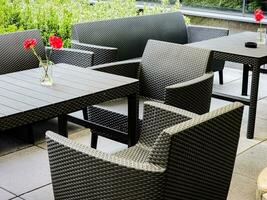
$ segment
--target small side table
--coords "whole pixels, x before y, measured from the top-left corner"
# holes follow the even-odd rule
[[[262,170],[262,171],[259,175],[257,181],[257,187],[256,196],[256,200],[267,200],[267,166],[266,168]]]

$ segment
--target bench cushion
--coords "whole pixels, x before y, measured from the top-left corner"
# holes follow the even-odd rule
[[[72,28],[72,35],[73,39],[79,40],[79,42],[96,45],[114,47],[118,48],[118,60],[123,60],[132,58],[141,57],[148,39],[152,39],[171,42],[175,43],[184,44],[188,42],[187,31],[183,16],[180,12],[175,12],[169,13],[141,16],[122,18],[100,21],[80,23],[78,24],[74,24]]]

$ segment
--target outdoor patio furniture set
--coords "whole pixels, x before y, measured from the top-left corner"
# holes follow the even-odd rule
[[[152,15],[85,23],[73,25],[73,36],[72,49],[64,49],[54,52],[53,61],[58,64],[54,67],[55,77],[55,85],[51,87],[38,86],[38,61],[22,47],[23,40],[29,37],[41,38],[38,30],[32,30],[3,35],[0,36],[1,47],[0,54],[0,69],[2,74],[0,78],[0,131],[24,125],[28,126],[38,121],[59,117],[59,134],[47,132],[48,151],[55,199],[200,199],[226,199],[231,180],[239,137],[243,108],[242,103],[235,103],[209,113],[212,92],[214,64],[218,64],[216,70],[222,71],[224,61],[214,61],[212,51],[183,44],[228,35],[227,29],[185,26],[183,16],[179,13]],[[129,148],[111,155],[103,153],[91,147],[82,145],[67,139],[67,120],[91,128],[92,140],[91,146],[96,148],[98,135],[127,144]],[[69,113],[83,109],[83,119],[72,117]],[[45,48],[39,41],[37,51],[44,57]],[[34,142],[34,136],[31,131],[31,141]],[[125,96],[129,102],[126,106]]]

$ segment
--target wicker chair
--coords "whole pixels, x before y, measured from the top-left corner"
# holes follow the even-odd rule
[[[153,40],[149,40],[147,44],[141,60],[124,61],[96,66],[91,67],[91,69],[102,71],[135,78],[139,78],[140,82],[139,88],[140,98],[140,120],[142,116],[143,101],[150,99],[157,101],[196,113],[201,114],[205,113],[209,111],[212,91],[213,79],[213,74],[210,70],[212,58],[211,51],[178,44],[171,43]],[[127,104],[124,98],[119,100],[103,103],[103,104],[88,108],[87,113],[84,109],[84,118],[88,121],[128,133],[127,120]],[[126,134],[117,135],[91,130],[92,134],[92,147],[96,148],[98,135],[123,143],[128,144],[136,143],[140,134],[137,134],[135,142],[129,141],[131,137]]]
[[[29,30],[11,33],[5,34],[0,35],[0,74],[15,72],[38,67],[39,63],[33,53],[29,52],[23,48],[23,41],[28,38],[36,38],[38,42],[36,46],[36,50],[39,55],[45,60],[45,51],[51,48],[45,48],[41,38],[40,31],[36,29],[32,29],[34,30]],[[92,53],[87,51],[78,50],[72,49],[66,49],[64,48],[60,50],[53,52],[51,59],[54,63],[66,63],[76,65],[82,67],[88,67],[92,65]]]
[[[190,25],[186,26],[182,13],[178,12],[173,12],[171,13],[167,13],[141,16],[112,19],[100,21],[86,22],[75,24],[72,27],[72,48],[91,51],[94,52],[94,65],[119,61],[141,57],[148,39],[152,39],[181,44],[185,44],[209,39],[219,37],[225,36],[229,34],[229,30],[224,28],[202,26]],[[219,71],[221,85],[223,82],[223,73],[224,61],[215,60],[213,64],[213,71]]]
[[[198,115],[170,106],[154,102],[145,102],[144,119],[141,136],[138,144],[128,149],[120,151],[114,154],[107,154],[70,140],[52,132],[46,132],[47,138],[48,150],[55,200],[75,199],[92,200],[108,200],[112,199],[129,200],[166,200],[176,199],[197,200],[201,199],[210,200],[226,200],[233,171],[238,143],[243,110],[243,105],[239,103],[234,103],[222,108],[203,115]]]

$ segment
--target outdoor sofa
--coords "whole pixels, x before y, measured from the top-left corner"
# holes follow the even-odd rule
[[[170,105],[192,112],[199,114],[205,113],[209,111],[211,99],[213,82],[213,72],[211,71],[212,57],[213,54],[208,50],[192,47],[185,45],[154,40],[148,40],[147,44],[141,59],[123,61],[93,66],[90,69],[106,72],[139,79],[139,90],[140,128],[142,123],[142,117],[143,103],[146,99],[164,103]],[[119,134],[110,134],[106,132],[101,132],[91,129],[92,136],[91,145],[94,149],[97,145],[97,139],[99,135],[122,143],[129,144],[129,138],[127,134],[124,134],[128,132],[127,102],[126,98],[122,98],[86,108],[83,111],[85,120],[94,123],[123,132]],[[80,123],[70,115],[69,121]],[[139,134],[139,130],[135,137],[137,142]]]
[[[51,132],[46,132],[50,166],[55,200],[64,200],[68,199],[77,200],[86,199],[90,200],[103,199],[138,200],[172,200],[177,199],[198,200],[202,199],[209,200],[226,200],[232,176],[240,133],[243,108],[242,103],[233,103],[222,108],[203,115],[199,115],[174,107],[154,102],[145,102],[144,117],[142,132],[138,144],[127,149],[112,154],[108,154],[79,143]]]
[[[141,57],[146,44],[149,39],[159,40],[164,41],[181,44],[185,44],[209,39],[219,37],[225,36],[229,34],[229,30],[224,28],[190,25],[186,25],[182,13],[178,12],[174,12],[170,13],[167,13],[123,18],[89,22],[80,23],[72,25],[72,48],[91,51],[94,52],[93,61],[93,65],[95,65],[136,58]],[[214,60],[213,67],[213,71],[219,71],[220,84],[223,84],[223,73],[224,61]]]

